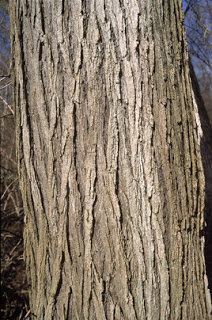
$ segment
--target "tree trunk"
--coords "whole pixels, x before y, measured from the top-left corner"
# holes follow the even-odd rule
[[[14,101],[16,108],[18,160],[26,223],[25,230],[25,255],[29,285],[31,313],[40,320],[61,319],[98,320],[111,319],[174,319],[192,320],[209,319],[211,306],[204,257],[204,194],[205,182],[200,150],[200,143],[202,132],[196,103],[190,79],[181,0],[160,1],[150,0],[106,0],[44,1],[10,0],[10,6]]]
[[[192,65],[190,61],[190,71],[193,89],[194,91],[200,117],[201,125],[202,125],[203,133],[200,146],[203,165],[205,177],[205,208],[204,212],[205,220],[205,254],[207,274],[208,277],[209,287],[212,294],[212,142],[212,129],[208,115],[204,106],[204,103],[200,93],[200,89],[197,80],[197,79]]]

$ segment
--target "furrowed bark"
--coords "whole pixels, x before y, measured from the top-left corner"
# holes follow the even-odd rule
[[[26,221],[25,232],[25,255],[30,292],[30,311],[39,319],[192,319],[209,319],[211,306],[204,259],[204,196],[205,182],[200,150],[202,131],[196,102],[190,79],[181,1],[126,0],[116,1],[79,0],[71,1],[24,1],[10,1],[12,55],[13,69],[14,99],[16,109],[18,162]]]

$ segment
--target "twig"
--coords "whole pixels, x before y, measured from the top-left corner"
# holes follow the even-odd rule
[[[0,97],[5,104],[9,109],[14,116],[14,112],[10,105],[6,102],[4,98],[0,95]]]
[[[184,15],[185,17],[190,8],[193,1],[194,0],[190,0],[184,13]]]
[[[12,113],[8,114],[5,115],[1,116],[0,115],[0,119],[3,118],[13,115]]]
[[[16,198],[16,200],[11,192],[10,197],[13,203],[17,216],[20,216],[19,206],[20,207],[19,203],[17,203],[17,199],[18,199],[15,189],[14,192],[14,194]]]
[[[9,255],[11,257],[13,253],[22,241],[24,239],[21,238],[18,242],[13,248],[10,252]]]
[[[23,320],[24,320],[28,318],[31,312],[31,310],[29,310],[25,316]]]
[[[10,86],[11,82],[9,82],[2,87],[0,87],[0,91],[1,90],[9,86]]]
[[[32,310],[29,310],[25,316],[23,320],[27,319],[30,315],[37,318],[37,316],[30,311]]]
[[[11,182],[6,188],[4,192],[1,197],[1,201],[3,199],[6,193],[12,184],[18,180],[18,178],[17,178]]]

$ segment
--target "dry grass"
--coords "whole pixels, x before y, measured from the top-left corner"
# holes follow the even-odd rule
[[[13,116],[4,116],[8,113],[8,109],[4,108],[3,105],[0,105],[0,123],[1,127],[0,154],[1,158],[0,167],[0,172],[1,184],[0,188],[1,220],[1,319],[6,320],[11,319],[15,320],[17,319],[21,320],[25,319],[28,312],[28,294],[25,267],[25,263],[23,257],[23,211],[18,179],[16,166],[15,149],[15,129]]]

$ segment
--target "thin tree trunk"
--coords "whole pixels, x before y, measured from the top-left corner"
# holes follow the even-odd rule
[[[26,220],[25,233],[25,254],[30,292],[30,311],[39,319],[112,319],[182,319],[189,320],[209,319],[211,305],[204,259],[204,193],[205,183],[200,151],[200,143],[202,132],[196,103],[190,80],[181,1],[126,0],[22,1],[11,0],[10,4],[14,99],[16,111],[19,172]]]

